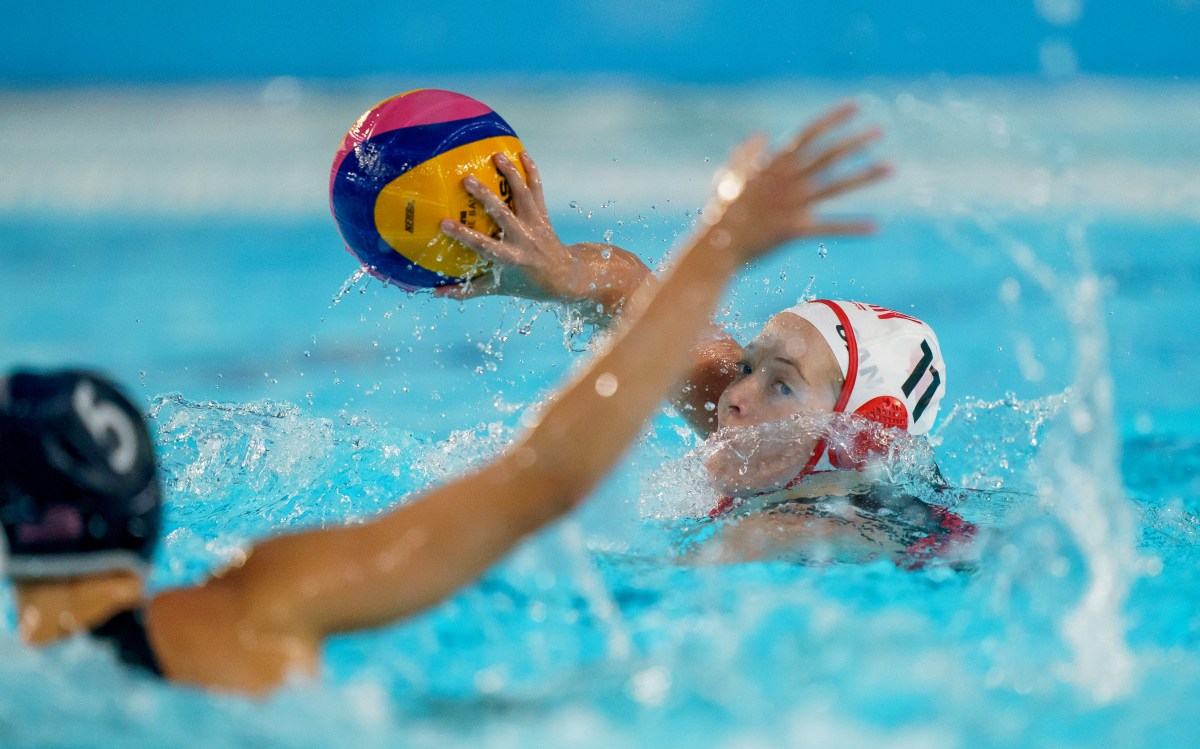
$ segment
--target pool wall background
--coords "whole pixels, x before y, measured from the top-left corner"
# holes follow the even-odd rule
[[[346,7],[324,2],[256,2],[156,3],[140,1],[31,3],[5,0],[0,35],[0,85],[227,80],[279,76],[338,78],[384,75],[467,75],[483,73],[523,77],[569,74],[630,76],[637,79],[708,83],[796,77],[849,79],[874,75],[923,76],[930,74],[1067,78],[1076,73],[1173,79],[1200,74],[1194,41],[1200,37],[1200,8],[1191,0],[1028,0],[990,3],[929,0],[895,3],[884,0],[820,0],[813,2],[709,0],[680,1],[598,0],[454,4],[438,2],[370,3]]]

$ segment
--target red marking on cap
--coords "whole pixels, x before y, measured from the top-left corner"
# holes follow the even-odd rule
[[[847,370],[841,391],[832,411],[834,413],[844,412],[857,381],[858,367],[858,348],[855,332],[845,311],[835,302],[823,299],[813,302],[826,305],[833,311],[842,327],[848,349]],[[826,440],[821,439],[817,443],[805,467],[784,488],[790,488],[814,471],[827,447]]]
[[[894,396],[879,396],[865,403],[855,411],[855,414],[888,427],[893,428],[906,429],[908,424],[908,414],[907,409],[902,401]]]
[[[872,457],[885,453],[891,441],[891,435],[870,429],[864,429],[855,434],[846,449],[830,451],[830,463],[840,469],[861,470]],[[854,414],[890,428],[906,428],[908,419],[907,410],[903,403],[893,396],[879,396],[869,401],[856,410]]]

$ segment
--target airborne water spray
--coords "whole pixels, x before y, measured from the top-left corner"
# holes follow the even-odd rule
[[[1137,528],[1131,504],[1124,495],[1120,466],[1120,447],[1115,431],[1112,379],[1108,370],[1108,335],[1104,320],[1102,282],[1091,267],[1083,225],[1070,226],[1068,236],[1079,270],[1078,278],[1063,278],[1038,261],[1027,247],[1016,244],[1010,252],[1017,265],[1063,308],[1074,332],[1075,374],[1067,395],[1066,418],[1058,424],[1037,464],[1039,501],[1068,529],[1083,560],[1087,575],[1081,597],[1059,620],[1059,631],[1072,652],[1073,662],[1060,665],[1059,676],[1083,689],[1098,703],[1106,703],[1132,691],[1135,660],[1127,642],[1123,609],[1132,584],[1145,567],[1136,550]]]

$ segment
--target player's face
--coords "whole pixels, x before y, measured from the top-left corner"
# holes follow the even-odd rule
[[[756,338],[746,347],[734,380],[721,395],[717,405],[718,427],[714,449],[707,462],[711,484],[724,494],[735,494],[781,486],[802,470],[822,434],[819,423],[806,423],[793,417],[809,414],[831,413],[841,392],[843,377],[833,353],[817,329],[808,321],[789,313],[780,313],[771,319]]]

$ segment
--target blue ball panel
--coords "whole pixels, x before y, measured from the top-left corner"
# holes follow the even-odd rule
[[[515,132],[500,116],[493,112],[476,118],[392,130],[372,136],[347,153],[334,178],[331,199],[333,211],[343,237],[352,253],[376,274],[387,278],[404,287],[428,288],[460,283],[461,279],[448,277],[416,265],[389,246],[376,229],[374,217],[375,203],[380,192],[396,178],[427,160],[459,146],[495,136],[515,136]]]

